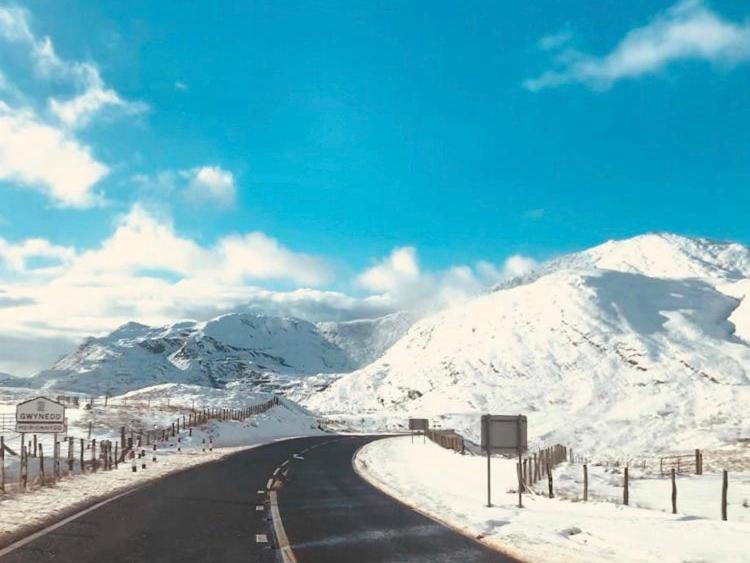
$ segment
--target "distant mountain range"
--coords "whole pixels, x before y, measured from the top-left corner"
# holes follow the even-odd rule
[[[348,372],[376,359],[407,330],[412,321],[407,313],[396,313],[382,318],[348,322],[315,324],[303,320],[246,313],[234,313],[221,316],[207,322],[183,322],[161,327],[151,327],[132,322],[122,326],[105,337],[87,339],[75,351],[59,360],[54,366],[24,381],[27,385],[100,394],[116,394],[160,383],[181,383],[220,387],[231,381],[242,380],[256,381],[259,387],[276,385],[307,374]]]

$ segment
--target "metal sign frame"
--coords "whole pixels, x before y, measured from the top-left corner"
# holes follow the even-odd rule
[[[481,448],[486,451],[489,447],[490,453],[511,454],[517,454],[519,449],[523,452],[528,449],[527,436],[527,418],[522,415],[483,415],[481,421]]]
[[[518,507],[523,508],[522,499],[523,486],[521,471],[521,461],[522,453],[527,450],[527,418],[522,415],[482,415],[481,420],[481,448],[487,453],[487,506],[491,508],[491,453],[498,453],[504,454],[515,453],[518,457],[517,471],[518,477]]]

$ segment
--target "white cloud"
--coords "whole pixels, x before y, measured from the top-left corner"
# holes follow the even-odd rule
[[[405,286],[419,282],[421,274],[417,259],[415,247],[401,247],[394,250],[391,255],[376,265],[362,273],[358,278],[359,284],[366,289],[377,292],[393,292]]]
[[[76,253],[72,247],[57,246],[44,239],[27,239],[18,244],[11,244],[0,237],[0,263],[5,262],[10,269],[16,272],[27,272],[32,270],[36,273],[54,273],[62,266],[70,262]],[[30,259],[35,258],[47,259],[52,261],[55,265],[39,268],[35,268],[29,264]]]
[[[422,314],[457,304],[477,294],[498,283],[527,273],[536,267],[536,262],[532,259],[518,255],[510,256],[500,267],[485,261],[480,261],[473,267],[465,265],[454,266],[444,271],[426,272],[420,268],[415,247],[403,247],[394,249],[390,255],[358,276],[357,281],[360,287],[376,293],[380,302],[389,304],[394,309],[408,309]]]
[[[267,304],[272,310],[330,314],[334,311],[384,311],[375,303],[365,306],[361,301],[333,292],[305,289],[288,292],[275,292],[251,285],[259,281],[274,280],[314,286],[330,281],[330,268],[322,258],[292,251],[266,235],[257,232],[226,237],[211,245],[201,245],[178,234],[169,220],[158,217],[137,205],[118,221],[112,234],[94,249],[79,251],[40,238],[11,243],[0,238],[0,280],[5,306],[0,308],[0,334],[27,337],[35,335],[44,338],[74,338],[111,330],[118,325],[131,320],[153,323],[165,323],[201,312],[208,317],[249,303],[259,307]],[[42,259],[42,266],[36,267],[37,259]]]
[[[184,195],[193,203],[203,203],[207,202],[214,203],[223,207],[228,207],[234,204],[236,196],[236,188],[233,174],[229,171],[225,170],[218,166],[203,166],[189,172],[190,178],[187,188]]]
[[[358,276],[356,282],[367,291],[362,297],[313,287],[331,282],[331,267],[320,257],[291,250],[266,234],[255,232],[226,236],[206,246],[179,234],[168,217],[159,217],[138,204],[116,222],[110,235],[94,248],[82,251],[39,238],[12,242],[0,238],[0,343],[11,337],[20,349],[41,342],[71,341],[108,332],[131,319],[149,324],[163,324],[186,318],[206,319],[229,311],[248,310],[315,320],[342,320],[378,316],[405,308],[421,315],[462,301],[504,279],[525,273],[536,264],[528,258],[514,255],[499,266],[486,262],[434,272],[424,271],[419,264],[415,247],[396,248],[391,255]],[[297,289],[283,291],[261,288],[257,284],[271,280],[304,286]],[[21,354],[29,362],[23,374],[48,365],[48,356],[40,355],[42,364],[34,363],[33,356]]]
[[[21,184],[39,190],[63,206],[78,207],[88,207],[96,203],[97,199],[93,186],[108,173],[108,168],[93,157],[89,148],[81,144],[61,129],[40,122],[30,110],[14,110],[0,101],[0,179]]]
[[[701,0],[685,0],[653,18],[647,25],[631,30],[609,54],[597,57],[571,49],[562,50],[557,59],[559,68],[545,73],[524,83],[525,87],[533,91],[573,83],[581,83],[595,89],[607,89],[618,80],[656,73],[675,61],[692,59],[731,65],[750,59],[750,26],[747,22],[737,23],[727,20],[709,9]]]
[[[0,7],[0,38],[8,42],[18,44],[27,48],[35,73],[42,78],[70,84],[77,92],[68,99],[50,98],[48,104],[50,111],[67,127],[73,128],[85,126],[91,122],[94,117],[106,108],[115,109],[128,114],[142,113],[149,108],[145,103],[126,101],[114,90],[106,86],[96,65],[90,62],[69,61],[59,58],[50,37],[37,38],[31,30],[29,13],[24,9],[16,7]]]
[[[237,190],[234,175],[229,171],[224,169],[217,165],[207,165],[190,169],[176,170],[164,170],[151,174],[136,174],[130,179],[140,188],[143,195],[160,199],[175,194],[179,195],[190,204],[197,205],[211,204],[226,208],[231,206],[235,203]]]

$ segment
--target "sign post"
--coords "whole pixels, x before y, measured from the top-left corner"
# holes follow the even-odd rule
[[[60,403],[44,397],[38,397],[18,404],[16,408],[16,432],[23,434],[24,433],[43,434],[41,433],[62,434],[66,432],[65,406]]]
[[[487,457],[487,506],[491,508],[491,457],[492,453],[509,454],[517,454],[520,464],[522,453],[527,450],[527,418],[522,415],[482,415],[481,420],[481,447],[486,451]],[[523,485],[520,468],[518,472],[518,481],[519,507],[522,507],[522,495]]]
[[[420,432],[421,430],[424,439],[424,434],[429,428],[429,419],[421,418],[409,418],[409,428],[411,432],[411,440],[413,444],[414,431]]]

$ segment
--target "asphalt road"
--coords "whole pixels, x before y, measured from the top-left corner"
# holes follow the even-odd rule
[[[325,436],[299,439],[271,444],[228,457],[218,462],[199,466],[155,482],[83,515],[0,558],[0,563],[57,562],[271,562],[276,561],[266,488],[270,475],[287,459],[288,478],[278,493],[281,515],[291,544],[300,563],[373,562],[465,562],[506,561],[500,555],[414,512],[365,483],[351,468],[351,457],[356,448],[374,438]],[[294,455],[304,451],[304,459],[296,459]]]

